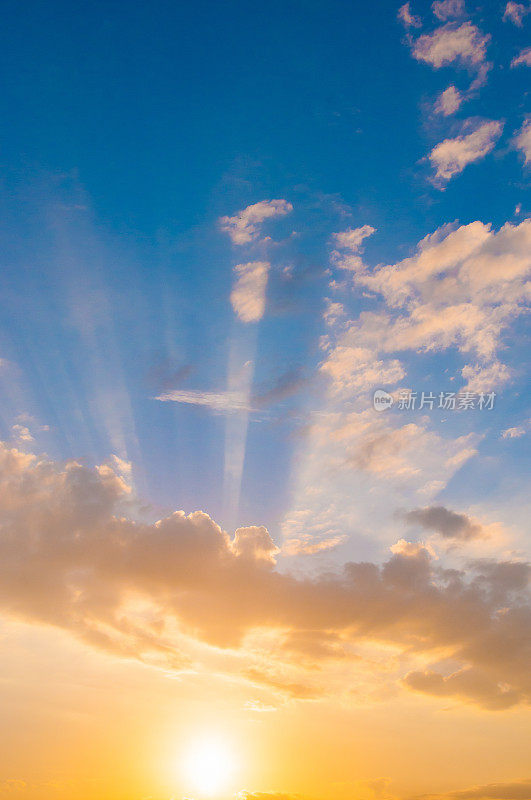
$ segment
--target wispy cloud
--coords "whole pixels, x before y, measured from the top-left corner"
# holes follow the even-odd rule
[[[509,0],[505,8],[503,16],[503,21],[510,21],[518,27],[522,27],[524,18],[531,10],[531,6],[529,3],[526,5]]]
[[[407,27],[414,27],[416,28],[421,27],[422,23],[420,17],[412,13],[411,9],[410,2],[406,2],[405,4],[400,7],[397,15],[399,20]]]
[[[520,53],[512,59],[510,66],[513,68],[520,66],[531,66],[531,46],[526,48],[522,49]]]
[[[531,163],[531,117],[525,121],[515,137],[514,141],[515,147],[523,153],[525,164]]]
[[[442,21],[446,21],[453,18],[463,17],[466,12],[464,0],[436,0],[432,4],[432,8],[433,12],[438,19]]]
[[[172,402],[205,407],[220,413],[233,413],[252,410],[248,403],[247,399],[242,395],[234,392],[215,392],[192,390],[175,390],[158,395],[154,399],[164,402]]]

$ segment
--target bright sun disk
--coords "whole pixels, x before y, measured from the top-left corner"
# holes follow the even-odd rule
[[[183,763],[183,770],[186,780],[195,790],[203,795],[211,795],[223,789],[234,772],[236,764],[234,755],[226,741],[213,736],[204,736],[192,742],[184,754]]]

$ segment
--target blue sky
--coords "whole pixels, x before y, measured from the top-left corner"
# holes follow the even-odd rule
[[[339,2],[271,3],[266,8],[231,2],[222,4],[30,4],[23,19],[14,3],[7,6],[2,32],[2,215],[4,308],[1,333],[7,383],[2,412],[3,438],[13,437],[13,425],[27,425],[38,449],[57,459],[76,458],[100,464],[114,454],[131,463],[138,499],[155,508],[205,509],[227,527],[258,522],[268,525],[280,542],[282,521],[291,508],[311,413],[323,413],[323,313],[328,298],[341,303],[351,318],[376,306],[359,287],[330,289],[330,281],[345,276],[330,263],[334,233],[370,224],[377,232],[363,240],[363,259],[371,266],[397,263],[415,251],[419,240],[447,224],[491,223],[493,229],[525,219],[527,171],[524,151],[513,143],[528,113],[528,67],[509,64],[527,46],[528,18],[503,18],[503,4],[474,5],[439,18],[426,2],[407,9],[414,22],[400,20],[396,4],[383,2],[376,9]],[[451,485],[461,505],[497,491],[500,468],[518,478],[525,437],[499,441],[501,431],[526,424],[523,365],[529,342],[520,316],[499,337],[504,359],[513,371],[491,416],[455,415],[443,424],[433,414],[429,429],[479,434],[481,457],[467,462]],[[250,394],[267,398],[241,425],[247,432],[240,507],[227,510],[225,466],[227,415],[203,406],[153,400],[169,389],[223,393],[228,387],[231,347],[242,364],[253,361]],[[234,265],[260,259],[270,262],[266,309],[259,322],[241,323],[230,304]],[[441,184],[428,157],[441,141],[466,135],[488,123],[497,125],[486,153]],[[273,198],[284,198],[293,211],[262,223],[275,244],[241,247],[221,230],[219,219]],[[438,347],[425,353],[403,352],[409,381],[445,390],[467,361],[457,347]],[[485,42],[483,55],[457,54],[439,66],[414,54],[420,37],[469,24]],[[448,116],[434,110],[439,95],[450,85],[462,94],[462,106]],[[277,403],[267,404],[268,391],[294,384]]]

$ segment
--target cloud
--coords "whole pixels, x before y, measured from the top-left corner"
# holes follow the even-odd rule
[[[206,407],[214,411],[221,413],[232,413],[252,410],[246,397],[239,393],[235,392],[216,392],[189,390],[174,390],[162,394],[154,398],[159,401],[166,402],[173,402]]]
[[[447,116],[454,114],[459,108],[463,101],[463,97],[459,91],[452,85],[445,89],[441,94],[435,104],[434,108],[435,112]]]
[[[494,361],[486,367],[478,365],[465,365],[461,371],[462,376],[468,381],[463,390],[476,393],[482,393],[490,392],[506,384],[513,377],[513,371],[506,365],[498,361]]]
[[[462,16],[466,13],[464,0],[436,0],[432,4],[432,8],[433,12],[438,19],[442,21],[445,21],[452,18],[457,18]]]
[[[519,27],[523,26],[523,17],[531,11],[531,6],[515,2],[513,0],[509,0],[505,8],[503,16],[503,21],[510,21]]]
[[[397,15],[399,20],[407,27],[413,27],[418,28],[422,26],[422,22],[420,18],[412,13],[410,6],[410,2],[406,2],[405,4],[400,7]]]
[[[404,426],[395,412],[380,415],[373,411],[371,393],[382,386],[397,394],[397,385],[407,385],[407,367],[412,353],[438,354],[450,350],[463,356],[462,375],[471,391],[493,390],[512,377],[512,370],[498,358],[514,320],[526,311],[531,267],[531,219],[515,224],[508,223],[497,230],[479,220],[462,226],[452,222],[421,239],[412,255],[396,263],[372,267],[364,264],[351,274],[356,293],[371,292],[373,311],[362,311],[352,320],[344,315],[327,320],[326,334],[321,339],[323,358],[318,371],[327,379],[322,410],[313,416],[305,430],[305,451],[299,460],[292,505],[281,525],[287,549],[294,552],[317,553],[343,542],[346,530],[354,537],[374,538],[375,508],[381,540],[388,544],[389,506],[411,507],[429,502],[476,452],[479,437],[450,439],[440,436],[422,416]],[[435,393],[450,387],[433,387]]]
[[[518,66],[531,66],[531,47],[529,47],[521,50],[519,54],[512,59],[510,66],[514,68]]]
[[[20,792],[25,794],[28,787],[27,782],[21,779],[9,778],[11,779],[1,780],[0,783],[0,793],[7,796],[11,797],[16,794],[18,796]]]
[[[333,234],[336,245],[337,248],[350,250],[354,252],[358,251],[364,239],[373,234],[375,230],[371,225],[365,225],[354,229],[349,229],[345,231]]]
[[[12,426],[12,431],[15,439],[22,443],[26,443],[33,442],[34,438],[30,431],[28,427],[20,424],[16,424]]]
[[[230,298],[233,309],[241,321],[247,323],[259,321],[263,316],[265,311],[267,283],[270,263],[262,261],[257,261],[234,266],[234,272],[236,279]]]
[[[355,271],[363,268],[363,263],[361,258],[358,254],[363,251],[362,248],[363,240],[376,232],[376,229],[369,225],[364,225],[360,227],[333,234],[333,239],[335,247],[331,255],[331,261],[334,266],[344,270]]]
[[[374,352],[369,349],[351,344],[349,336],[349,343],[339,343],[332,349],[327,357],[320,366],[320,371],[332,379],[333,392],[338,393],[354,390],[358,391],[378,385],[392,385],[401,380],[405,375],[404,368],[398,359],[383,360],[374,358]]]
[[[446,677],[434,670],[416,671],[409,672],[404,679],[404,685],[408,688],[421,693],[442,697],[450,697],[468,700],[491,710],[503,710],[514,706],[518,701],[518,693],[511,689],[495,682],[472,668],[468,668],[455,671]]]
[[[524,155],[525,164],[531,163],[531,118],[529,118],[523,123],[514,140],[514,144]],[[531,47],[530,49],[530,55],[531,53]]]
[[[479,125],[472,133],[444,140],[433,149],[429,155],[429,159],[436,172],[435,177],[439,182],[444,183],[463,171],[466,166],[483,158],[493,149],[503,130],[503,123],[498,121],[489,121]]]
[[[457,800],[531,800],[531,779],[526,780],[503,783],[492,783],[446,793],[442,795],[427,795],[421,796],[427,798],[436,798],[440,797],[453,798]]]
[[[260,238],[261,226],[264,221],[289,214],[293,209],[292,204],[282,198],[268,201],[266,200],[250,205],[233,216],[224,216],[219,219],[220,229],[228,234],[235,245],[248,244]]]
[[[439,534],[446,539],[469,540],[483,535],[482,527],[465,514],[460,514],[441,506],[429,506],[429,507],[414,509],[402,515],[407,522],[419,525],[425,529]]]
[[[295,368],[282,373],[268,389],[253,394],[252,399],[253,406],[261,407],[276,404],[298,393],[307,384],[308,380],[305,376],[300,368]]]
[[[507,439],[520,438],[526,434],[526,429],[522,426],[514,426],[516,427],[511,427],[507,429],[502,432],[502,438]]]
[[[459,26],[449,23],[437,29],[433,33],[420,36],[414,44],[413,55],[417,60],[426,62],[435,68],[439,68],[455,62],[468,67],[477,67],[485,62],[487,45],[490,39],[490,35],[483,35],[476,26],[467,21]]]
[[[462,226],[444,226],[421,240],[414,255],[398,263],[369,270],[356,275],[356,282],[384,296],[389,310],[384,313],[364,312],[342,337],[341,345],[356,341],[358,347],[372,347],[374,356],[408,349],[436,351],[453,346],[465,353],[474,352],[480,360],[474,365],[467,365],[462,369],[469,388],[480,391],[501,384],[510,378],[512,372],[496,358],[502,334],[509,322],[524,311],[529,293],[529,275],[531,271],[531,219],[515,225],[508,223],[497,231],[479,221]]]
[[[175,628],[198,641],[245,652],[246,637],[259,630],[279,633],[282,641],[310,645],[317,659],[320,640],[327,659],[332,643],[379,642],[428,662],[405,677],[406,687],[440,696],[453,696],[494,710],[530,701],[531,683],[528,667],[531,612],[527,590],[529,566],[519,562],[480,561],[471,565],[468,571],[439,568],[425,549],[393,554],[384,564],[350,562],[336,572],[306,577],[279,570],[275,564],[276,547],[263,526],[240,527],[232,539],[204,512],[176,512],[152,524],[131,520],[126,511],[129,498],[117,476],[108,469],[90,469],[75,462],[62,465],[4,447],[0,447],[0,610],[10,618],[62,628],[92,645],[115,654],[179,666],[188,662],[176,643]],[[298,697],[312,697],[329,690],[313,670],[311,682],[286,673],[294,658],[277,646],[268,658],[268,668],[252,663],[245,669],[249,680]],[[435,677],[430,662],[442,652],[457,666],[449,676]]]

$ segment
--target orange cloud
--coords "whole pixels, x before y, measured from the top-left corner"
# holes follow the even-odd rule
[[[344,655],[352,643],[375,642],[434,659],[442,650],[457,667],[449,676],[415,672],[405,678],[405,687],[435,695],[463,698],[491,709],[530,701],[531,683],[528,667],[531,612],[527,590],[529,566],[523,563],[483,561],[472,565],[468,572],[437,567],[426,548],[395,552],[386,563],[348,563],[336,572],[303,578],[277,569],[275,562],[276,548],[265,527],[240,528],[232,539],[207,514],[176,512],[153,524],[132,521],[123,513],[130,498],[122,480],[109,469],[89,469],[73,461],[64,466],[21,453],[2,445],[0,449],[0,609],[10,617],[62,627],[91,644],[132,658],[158,658],[177,667],[187,662],[171,635],[169,622],[188,635],[220,648],[245,648],[245,638],[255,631],[278,631],[285,644],[276,654],[277,663],[298,664],[297,650],[309,652],[315,661]],[[250,666],[247,677],[300,697],[313,696],[323,690],[283,677],[281,673]]]

